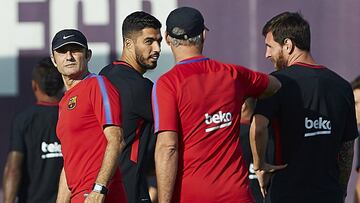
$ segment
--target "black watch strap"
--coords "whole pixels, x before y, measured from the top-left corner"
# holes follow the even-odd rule
[[[93,189],[93,191],[101,194],[105,194],[105,196],[108,192],[108,190],[105,185],[100,184],[96,183],[94,183],[92,191]]]

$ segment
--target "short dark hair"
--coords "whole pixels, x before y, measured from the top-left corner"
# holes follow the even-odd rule
[[[360,76],[359,76],[355,78],[351,83],[352,88],[353,90],[358,89],[360,89]]]
[[[32,72],[32,80],[33,80],[38,84],[40,89],[46,94],[51,97],[56,96],[61,92],[64,86],[64,85],[61,74],[59,73],[57,69],[52,62],[49,56],[39,61],[37,65],[35,67]]]
[[[149,28],[160,29],[162,25],[161,25],[160,21],[150,14],[147,13],[142,11],[136,11],[138,12],[134,12],[127,16],[123,22],[122,28],[123,38],[123,39],[127,38],[131,38],[131,35],[144,29],[145,28]]]
[[[265,24],[262,31],[263,36],[267,36],[267,33],[271,32],[273,36],[275,41],[281,45],[284,45],[284,40],[287,38],[291,40],[295,45],[297,47],[302,50],[310,52],[311,35],[310,32],[310,26],[308,22],[304,19],[300,13],[296,12],[295,13],[289,12],[284,12],[274,17]]]

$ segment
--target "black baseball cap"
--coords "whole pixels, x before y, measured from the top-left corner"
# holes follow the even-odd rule
[[[88,48],[87,41],[87,40],[83,33],[78,30],[74,29],[65,29],[58,32],[57,32],[52,41],[52,50],[55,50],[65,45],[70,44],[77,44],[87,49]]]
[[[204,24],[204,19],[201,13],[197,9],[189,7],[181,7],[172,11],[168,16],[166,22],[166,30],[169,35],[174,38],[181,39],[186,39],[194,37],[202,33],[204,29],[208,30]],[[175,34],[176,30],[180,28],[186,32],[182,34]]]

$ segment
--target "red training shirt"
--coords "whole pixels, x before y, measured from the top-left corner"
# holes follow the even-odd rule
[[[238,202],[247,203],[253,202],[249,188],[248,177],[248,171],[243,158],[239,141],[240,119],[241,106],[247,96],[258,97],[266,89],[269,80],[267,75],[253,71],[237,65],[225,64],[202,56],[198,56],[180,62],[171,70],[165,74],[155,83],[153,91],[153,108],[155,123],[155,133],[163,131],[176,131],[179,136],[179,163],[173,202]]]
[[[93,185],[99,172],[102,162],[107,142],[103,129],[107,125],[112,125],[121,126],[120,98],[118,93],[106,78],[94,74],[90,74],[78,84],[66,92],[59,104],[59,117],[57,127],[57,133],[62,145],[62,151],[64,159],[64,168],[68,185],[73,197],[85,190],[91,191]],[[122,184],[119,170],[117,170],[112,181]],[[108,189],[111,190],[112,184],[111,182]],[[120,196],[124,194],[115,194]]]

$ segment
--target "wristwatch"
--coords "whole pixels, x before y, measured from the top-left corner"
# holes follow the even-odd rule
[[[98,183],[94,183],[92,191],[93,189],[93,191],[101,194],[105,194],[106,195],[108,191],[109,190],[105,187],[106,186]]]

